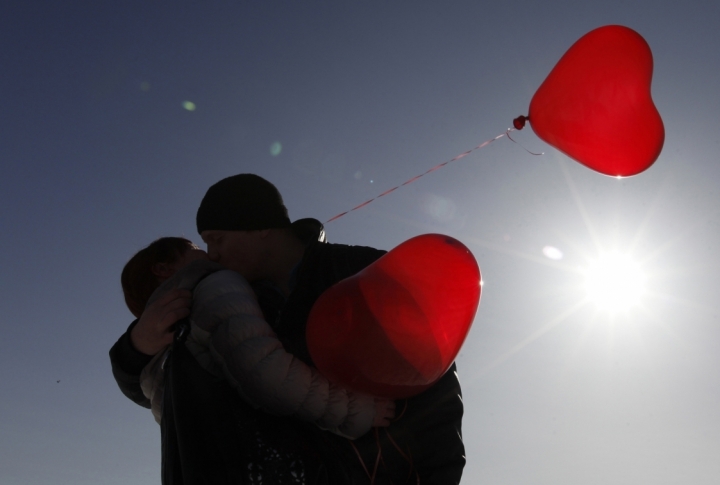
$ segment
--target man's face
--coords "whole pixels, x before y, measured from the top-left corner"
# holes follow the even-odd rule
[[[264,240],[267,230],[242,231],[212,230],[206,230],[201,233],[201,237],[207,244],[207,250],[209,259],[239,273],[249,281],[254,281],[265,277],[263,270],[267,252],[267,248]]]

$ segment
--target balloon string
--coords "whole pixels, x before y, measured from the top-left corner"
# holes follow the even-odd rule
[[[374,485],[380,463],[387,467],[387,466],[382,455],[382,448],[378,428],[373,429],[378,452],[377,453],[372,473],[368,469],[358,449],[351,439],[347,440],[356,454],[364,471],[370,480],[370,485]],[[388,439],[401,456],[409,465],[408,475],[406,479],[406,484],[415,472],[416,485],[420,485],[420,478],[418,473],[415,469],[411,451],[408,449],[407,455],[393,438],[389,431],[385,428],[385,432]]]
[[[352,440],[349,439],[347,440],[355,452],[360,462],[362,467],[367,475],[371,480],[373,480],[372,476],[368,470],[366,465],[359,451],[355,445]]]
[[[506,133],[507,138],[512,142],[517,144],[527,152],[532,155],[538,156],[543,155],[544,155],[544,152],[536,153],[529,150],[523,146],[523,145],[516,141],[510,136],[509,131],[512,131],[510,130],[509,129]],[[515,130],[511,130],[513,131],[515,131]]]
[[[376,460],[371,479],[371,485],[375,485],[374,484],[382,457],[382,450],[377,426],[374,430],[375,437],[378,450],[377,457],[376,455]]]
[[[399,415],[390,421],[394,422],[399,420],[402,418],[406,411],[408,406],[408,401],[406,398],[404,401],[404,405],[403,409]]]
[[[390,433],[386,427],[385,431],[388,438],[391,443],[397,450],[404,459],[408,462],[410,466],[406,482],[407,483],[411,477],[413,472],[415,472],[417,485],[419,485],[420,481],[419,474],[415,471],[412,456],[410,449],[408,449],[408,454],[406,455],[392,437]]]
[[[326,224],[340,218],[348,213],[359,209],[369,204],[375,200],[391,193],[399,188],[414,182],[420,178],[445,166],[452,162],[462,159],[471,153],[488,145],[496,140],[506,136],[512,140],[509,135],[510,131],[517,131],[513,128],[508,128],[507,131],[495,137],[484,142],[477,146],[431,168],[425,172],[414,177],[397,186],[389,189],[373,198],[366,201],[352,208],[333,217],[324,223]]]
[[[351,439],[347,440],[355,452],[360,462],[363,469],[367,475],[370,480],[370,485],[374,485],[379,465],[382,459],[381,452],[381,447],[379,439],[378,429],[374,427],[374,433],[378,450],[372,474],[369,471],[359,451]]]

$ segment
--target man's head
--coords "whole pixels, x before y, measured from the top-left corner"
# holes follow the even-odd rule
[[[258,279],[272,278],[274,270],[278,265],[279,242],[289,231],[291,224],[281,196],[276,187],[265,179],[253,174],[238,174],[224,179],[211,186],[204,197],[198,210],[196,220],[198,232],[207,244],[210,259],[238,272],[251,282]]]
[[[197,212],[196,222],[198,233],[202,234],[205,230],[247,231],[291,227],[288,212],[284,204],[280,193],[274,185],[261,177],[254,174],[239,174],[224,179],[211,186],[206,193]]]

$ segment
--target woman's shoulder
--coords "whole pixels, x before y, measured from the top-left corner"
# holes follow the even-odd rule
[[[198,284],[198,288],[200,285],[213,286],[220,283],[240,284],[249,287],[249,284],[243,276],[232,270],[221,267],[214,272],[207,274]]]
[[[228,318],[234,315],[251,315],[262,317],[254,292],[246,280],[239,273],[226,269],[222,269],[206,276],[197,285],[193,293],[193,307],[192,312],[193,318],[207,318],[207,313],[224,318]]]
[[[195,288],[194,295],[195,299],[205,296],[215,297],[221,295],[232,293],[252,294],[253,292],[251,287],[245,278],[237,272],[228,269],[222,268],[205,276],[202,280],[200,280]]]

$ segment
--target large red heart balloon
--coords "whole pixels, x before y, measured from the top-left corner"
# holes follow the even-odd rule
[[[450,367],[465,340],[476,313],[481,293],[481,276],[475,257],[462,243],[448,236],[428,233],[406,241],[354,276],[341,281],[324,292],[315,304],[309,317],[306,336],[309,350],[315,365],[328,379],[350,389],[382,397],[403,398],[418,394],[436,382]]]
[[[530,103],[529,118],[533,130],[540,138],[581,163],[603,174],[614,176],[631,176],[644,171],[659,157],[664,141],[664,129],[662,120],[651,98],[651,88],[653,61],[651,50],[645,40],[634,30],[619,25],[610,25],[593,30],[582,37],[566,52],[536,92]]]

